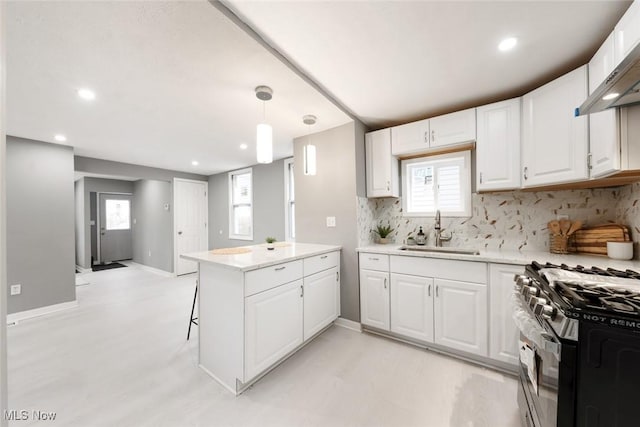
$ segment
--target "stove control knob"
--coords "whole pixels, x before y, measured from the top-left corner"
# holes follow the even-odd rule
[[[539,315],[543,315],[545,305],[546,307],[548,302],[545,298],[532,297],[530,303],[533,308],[534,314]]]
[[[534,286],[526,286],[527,291],[528,295],[535,296],[539,295],[540,289]]]
[[[549,305],[543,305],[542,308],[542,317],[546,319],[553,320],[555,317],[557,312],[555,308],[553,306]]]
[[[516,275],[514,278],[515,283],[516,281],[516,286],[518,289],[522,289],[522,287],[527,286],[531,283],[531,279],[526,276],[522,275]]]

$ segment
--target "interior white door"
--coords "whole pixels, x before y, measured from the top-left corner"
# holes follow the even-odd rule
[[[116,261],[133,259],[131,220],[131,195],[118,194],[100,193],[99,198],[100,230],[100,244],[99,261],[106,263]]]
[[[203,251],[208,249],[207,221],[208,222],[207,182],[174,179],[174,224],[175,234],[174,238],[176,274],[181,275],[196,272],[198,263],[179,258],[181,254]]]

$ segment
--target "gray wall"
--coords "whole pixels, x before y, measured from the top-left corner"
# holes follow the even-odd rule
[[[70,147],[11,137],[7,139],[7,263],[8,285],[22,284],[22,294],[8,297],[8,312],[12,313],[75,300],[74,221],[74,188],[73,151]]]
[[[173,272],[173,227],[172,186],[169,182],[154,180],[139,180],[134,183],[133,194],[133,245],[134,261],[138,263],[169,272]],[[167,210],[163,209],[165,204],[169,204],[171,208]]]
[[[4,414],[8,404],[7,393],[7,389],[6,330],[6,297],[7,293],[6,284],[6,189],[5,185],[6,155],[5,121],[6,117],[5,88],[5,70],[6,60],[5,47],[4,14],[5,2],[0,2],[0,414]],[[4,427],[8,424],[3,415],[0,419],[0,426]]]
[[[317,150],[317,176],[307,176],[303,175],[303,146],[308,140],[307,136],[294,140],[296,216],[296,242],[333,244],[342,246],[341,261],[341,317],[355,321],[360,321],[358,267],[357,255],[355,251],[358,242],[357,213],[357,195],[364,190],[364,127],[359,123],[352,122],[348,124],[313,135],[313,142]],[[326,227],[326,216],[336,216],[336,228]]]
[[[207,176],[170,170],[156,168],[131,164],[77,156],[74,159],[74,171],[115,176],[157,180],[172,181],[174,177],[179,178],[207,181]]]
[[[78,193],[77,188],[79,180],[83,182],[82,200],[76,199],[76,229],[81,224],[81,232],[82,236],[79,242],[80,246],[76,248],[76,252],[81,255],[76,257],[76,262],[80,267],[87,268],[91,268],[91,248],[92,228],[90,224],[91,212],[91,199],[90,194],[96,192],[126,193],[133,194],[133,181],[128,181],[89,177],[84,177],[76,181],[76,194]],[[80,239],[76,237],[76,242]],[[93,231],[97,230],[94,226]]]
[[[285,241],[284,170],[284,158],[269,164],[261,164],[252,166],[253,192],[253,241],[229,239],[229,191],[228,172],[209,176],[209,195],[208,199],[209,207],[209,248],[233,247],[264,243],[266,237],[274,237],[279,241]]]

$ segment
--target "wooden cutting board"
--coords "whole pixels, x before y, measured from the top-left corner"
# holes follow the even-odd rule
[[[581,253],[603,255],[607,255],[607,241],[630,241],[629,229],[625,226],[620,224],[606,224],[598,226],[578,230],[574,233],[576,252]]]

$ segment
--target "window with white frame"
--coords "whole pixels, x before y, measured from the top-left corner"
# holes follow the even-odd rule
[[[284,163],[285,189],[285,236],[287,241],[295,241],[295,202],[294,179],[294,163],[293,159],[287,159]]]
[[[252,174],[252,168],[240,170],[229,173],[229,239],[253,240],[253,209]]]
[[[465,217],[471,217],[471,188],[470,151],[459,152],[402,161],[403,216],[435,216],[436,211],[440,210],[442,216]]]

